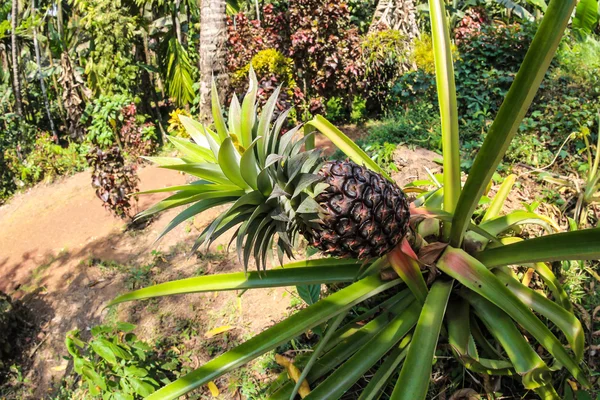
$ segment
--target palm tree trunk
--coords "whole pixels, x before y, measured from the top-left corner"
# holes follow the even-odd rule
[[[64,38],[63,37],[64,30],[63,23],[62,1],[62,0],[57,0],[57,28],[59,35],[60,39]]]
[[[37,27],[34,25],[32,30],[33,34],[33,41],[36,59],[37,69],[37,76],[41,87],[43,99],[52,134],[55,143],[58,143],[58,137],[51,114],[50,105],[44,80],[41,71],[41,59],[39,45],[37,38]],[[32,0],[31,5],[31,13],[35,16],[36,11],[35,0]]]
[[[181,27],[179,16],[180,8],[180,0],[175,0],[174,7],[173,20],[175,28],[175,30],[178,42],[183,45],[183,41]]]
[[[415,0],[379,0],[369,31],[372,31],[382,24],[389,29],[394,29],[399,31],[409,40],[419,36],[419,32],[415,17],[416,13]]]
[[[17,21],[18,15],[18,0],[12,0],[11,21],[11,48],[13,76],[13,92],[15,97],[16,113],[21,116],[23,115],[23,106],[21,94],[21,82],[19,72],[18,45],[16,31],[18,25]]]
[[[211,115],[210,96],[211,85],[213,74],[218,83],[217,87],[225,87],[227,84],[227,74],[225,69],[224,46],[226,39],[226,0],[201,0],[201,6],[200,50],[199,48],[200,60],[200,119],[206,121]]]

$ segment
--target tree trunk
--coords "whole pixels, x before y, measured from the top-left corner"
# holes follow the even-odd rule
[[[41,59],[39,45],[37,38],[37,28],[34,24],[32,31],[33,35],[33,41],[35,54],[36,58],[37,70],[36,74],[40,83],[43,99],[52,134],[55,143],[58,143],[58,137],[51,114],[50,105],[44,80],[41,71],[42,68],[41,63]],[[31,12],[35,17],[36,11],[35,0],[32,0],[31,5]]]
[[[175,0],[174,7],[173,20],[175,28],[176,36],[179,43],[183,45],[183,41],[181,27],[179,16],[180,8],[180,0]]]
[[[414,0],[379,0],[369,31],[374,31],[381,25],[385,26],[389,29],[394,29],[400,31],[409,41],[419,36],[419,32],[415,17],[416,11]]]
[[[210,118],[211,113],[210,98],[211,83],[214,76],[218,83],[217,87],[225,87],[227,84],[227,75],[225,67],[224,47],[227,35],[226,28],[226,0],[201,0],[201,5],[200,52],[200,116],[201,120],[206,121]]]
[[[13,77],[13,92],[15,97],[16,113],[21,116],[23,115],[23,106],[21,94],[21,83],[19,71],[18,46],[16,31],[18,25],[17,21],[18,15],[18,0],[12,0],[11,21],[11,46]]]
[[[57,29],[59,34],[59,38],[62,39],[63,37],[64,32],[64,28],[62,6],[62,0],[57,0]]]

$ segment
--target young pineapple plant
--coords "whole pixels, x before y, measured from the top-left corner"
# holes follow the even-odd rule
[[[362,379],[360,399],[378,399],[389,385],[393,386],[392,399],[419,400],[427,397],[439,336],[444,334],[457,361],[484,382],[494,375],[520,380],[525,388],[544,399],[561,399],[556,389],[568,385],[582,389],[590,386],[582,361],[584,350],[584,330],[548,262],[600,258],[600,228],[558,233],[552,221],[529,210],[501,214],[502,205],[516,179],[507,177],[487,207],[480,205],[493,175],[545,75],[577,0],[552,0],[522,65],[481,147],[463,187],[460,174],[458,119],[450,39],[443,0],[429,1],[442,129],[444,168],[443,175],[432,178],[432,190],[411,186],[404,189],[420,194],[409,208],[403,193],[359,147],[321,116],[281,135],[285,114],[270,124],[275,97],[271,98],[258,117],[255,110],[256,81],[251,72],[250,88],[241,105],[233,98],[226,124],[213,87],[213,130],[186,117],[179,117],[196,144],[171,137],[182,158],[152,158],[163,167],[190,173],[200,179],[192,184],[159,190],[177,192],[141,215],[148,215],[173,207],[189,204],[166,228],[162,235],[196,214],[216,205],[232,204],[201,233],[194,247],[206,246],[233,227],[238,255],[246,267],[253,257],[261,270],[191,278],[156,285],[119,296],[110,304],[184,293],[340,283],[346,286],[289,317],[152,394],[148,399],[175,399],[317,327],[326,327],[312,352],[293,361],[302,373],[283,374],[264,395],[270,399],[338,399]],[[275,248],[280,262],[291,256],[300,236],[325,253],[321,258],[297,261],[265,270],[267,255]],[[324,162],[314,147],[314,131],[322,133],[347,155],[350,161]],[[528,268],[544,285],[544,295],[529,287],[529,280],[518,280],[511,265]],[[548,234],[537,237],[518,236],[516,226],[535,223],[546,228]],[[373,308],[358,313],[355,306],[381,299]]]
[[[194,248],[207,247],[217,238],[231,229],[239,227],[234,233],[238,255],[246,268],[253,257],[259,270],[266,267],[267,256],[276,244],[279,262],[283,263],[284,256],[292,257],[300,235],[304,236],[310,244],[330,255],[365,260],[383,256],[395,248],[407,232],[409,219],[408,201],[397,185],[382,175],[352,161],[324,161],[317,149],[304,151],[303,147],[313,134],[303,135],[299,125],[281,135],[288,112],[283,113],[271,124],[279,90],[276,90],[258,116],[256,97],[258,84],[253,69],[250,73],[250,88],[240,105],[235,95],[232,99],[228,123],[224,120],[214,84],[212,97],[215,132],[184,115],[178,117],[194,143],[173,136],[167,137],[182,154],[182,158],[146,157],[165,168],[186,172],[200,180],[188,185],[154,190],[143,193],[178,191],[136,217],[143,218],[170,208],[195,203],[180,214],[165,228],[160,237],[185,220],[210,208],[226,204],[232,205],[208,226],[199,237]]]

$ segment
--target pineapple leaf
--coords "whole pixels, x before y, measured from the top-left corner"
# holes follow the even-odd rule
[[[258,126],[257,137],[261,137],[261,138],[257,146],[257,151],[260,164],[264,164],[267,154],[265,154],[266,142],[269,135],[269,130],[274,111],[281,88],[281,84],[273,93],[270,97],[267,102],[263,107]]]
[[[584,386],[588,386],[589,382],[578,365],[570,356],[560,342],[544,323],[483,264],[462,250],[448,246],[437,263],[437,267],[445,273],[454,278],[472,291],[484,297],[495,304],[514,319],[535,338],[554,357]],[[515,245],[510,245],[499,248],[507,248]]]
[[[249,80],[249,88],[243,100],[241,108],[241,126],[240,139],[242,144],[246,149],[253,142],[253,131],[256,120],[256,98],[258,86],[258,82],[253,67],[250,65]]]
[[[148,209],[141,212],[135,216],[135,220],[138,220],[168,209],[180,206],[201,200],[225,197],[238,197],[245,192],[239,190],[227,191],[211,191],[202,193],[182,191],[175,194],[157,203]]]
[[[544,384],[548,378],[549,368],[530,345],[508,315],[486,299],[472,292],[461,293],[474,309],[477,316],[482,320],[489,331],[503,347],[517,372],[522,375],[523,383],[527,388],[532,389]]]
[[[262,141],[262,137],[257,137],[250,145],[242,155],[240,162],[240,171],[241,175],[244,180],[252,189],[257,190],[258,186],[257,179],[258,181],[258,172],[259,174],[254,148],[255,146]]]
[[[284,158],[284,157],[278,154],[269,154],[266,159],[264,168],[267,168]]]
[[[206,148],[199,145],[191,142],[186,139],[176,137],[172,136],[167,136],[168,140],[187,158],[194,162],[214,162],[216,161],[205,138]]]
[[[167,165],[161,166],[162,168],[175,170],[184,172],[202,179],[215,183],[227,185],[231,185],[233,184],[223,173],[219,165],[211,163],[185,163],[187,164]]]
[[[324,179],[320,176],[315,174],[306,173],[302,173],[296,185],[294,193],[292,194],[292,198],[295,198],[304,190],[315,183]]]
[[[209,209],[216,206],[228,203],[235,200],[237,197],[230,197],[224,196],[220,198],[207,199],[201,200],[197,202],[176,216],[163,230],[158,236],[155,243],[161,239],[165,235],[177,226],[188,219]]]
[[[156,164],[160,166],[175,165],[180,165],[185,164],[185,161],[180,158],[172,157],[160,157],[142,156],[141,158]]]
[[[574,314],[566,310],[561,306],[548,299],[541,294],[531,289],[512,277],[501,269],[494,270],[494,273],[517,297],[536,312],[542,315],[555,324],[564,334],[575,354],[577,362],[581,362],[583,356],[584,346],[584,332],[580,321],[576,318]]]
[[[296,210],[297,213],[302,214],[307,214],[324,213],[325,211],[312,197],[308,196],[307,196]]]
[[[386,172],[349,138],[336,127],[323,117],[318,114],[316,117],[305,125],[305,136],[317,129],[330,140],[336,147],[342,151],[353,161],[359,165],[363,165],[375,172],[380,174],[390,181],[393,182],[393,181]]]
[[[237,347],[208,362],[208,363],[162,388],[150,395],[146,400],[167,400],[174,399],[222,375],[235,368],[245,364],[258,356],[267,352],[308,330],[323,323],[359,303],[398,284],[398,280],[390,282],[383,282],[377,277],[369,277],[331,295],[327,299],[319,302],[300,311],[268,329]]]
[[[486,265],[489,268],[505,265],[570,260],[592,260],[600,258],[600,228],[589,229],[549,235],[535,238],[486,250],[476,254],[476,258]]]
[[[186,185],[181,185],[173,186],[162,188],[149,190],[135,193],[135,195],[168,192],[176,192],[181,191],[194,192],[198,192],[198,193],[210,191],[231,190],[235,190],[239,189],[237,186],[231,185],[214,184],[210,182],[202,180],[199,180]]]
[[[229,137],[223,116],[223,113],[221,107],[214,77],[213,78],[211,84],[211,93],[212,113],[214,124],[221,142]]]
[[[241,134],[241,107],[237,95],[234,94],[232,97],[228,116],[228,120],[229,132],[234,134],[239,137]]]
[[[407,356],[390,399],[425,399],[431,376],[432,364],[443,320],[453,283],[452,281],[438,281],[433,284],[422,309],[418,308],[416,312],[420,313]]]
[[[205,127],[202,127],[205,129],[205,133],[207,141],[212,152],[215,158],[215,160],[218,160],[218,156],[220,148],[220,144],[209,134],[207,132]]]
[[[197,144],[205,149],[209,149],[207,138],[209,135],[220,143],[219,136],[199,122],[187,116],[183,115],[179,115],[179,119],[186,131],[194,141]]]
[[[219,161],[219,165],[225,176],[232,182],[241,188],[245,189],[249,187],[248,185],[242,177],[240,169],[240,162],[241,158],[239,153],[235,148],[230,137],[226,138],[220,146],[218,161]]]
[[[291,109],[289,109],[280,114],[280,115],[277,119],[271,131],[269,138],[268,143],[266,143],[266,153],[267,155],[271,154],[275,154],[277,149],[277,145],[280,138],[280,133],[284,123],[287,119],[288,114],[290,113]]]

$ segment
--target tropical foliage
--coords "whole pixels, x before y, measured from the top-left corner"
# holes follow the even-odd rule
[[[386,173],[343,133],[319,116],[306,125],[301,143],[306,142],[306,153],[293,151],[295,128],[281,137],[268,127],[273,107],[266,106],[261,117],[254,114],[256,79],[250,72],[251,86],[240,109],[235,97],[229,112],[229,121],[226,125],[213,86],[213,116],[217,134],[190,120],[188,131],[196,143],[180,149],[188,159],[193,156],[198,160],[159,160],[163,167],[186,171],[202,179],[193,185],[167,189],[178,192],[141,215],[157,212],[175,205],[195,203],[172,221],[163,234],[176,224],[212,206],[209,202],[230,202],[234,205],[201,235],[195,245],[207,244],[225,231],[239,225],[236,247],[240,258],[246,267],[252,254],[260,271],[193,278],[152,286],[118,297],[111,304],[174,294],[218,290],[243,290],[261,287],[345,283],[349,285],[297,313],[153,394],[149,398],[175,398],[245,363],[308,330],[326,323],[326,331],[306,361],[301,376],[279,381],[269,398],[293,398],[303,384],[303,398],[339,398],[379,361],[384,361],[363,391],[360,398],[378,398],[395,368],[401,368],[391,398],[406,399],[426,399],[437,344],[442,330],[459,362],[476,374],[520,376],[524,387],[544,398],[560,398],[553,385],[552,372],[563,367],[582,387],[589,387],[588,375],[581,366],[584,346],[583,328],[548,262],[596,259],[600,254],[598,229],[552,234],[556,227],[545,217],[526,210],[499,214],[516,178],[508,176],[480,218],[473,219],[491,179],[527,111],[557,49],[576,2],[551,2],[520,68],[477,155],[464,186],[461,181],[458,112],[450,38],[443,1],[431,1],[430,10],[441,127],[444,173],[430,182],[417,182],[406,188],[419,194],[411,205],[411,234],[389,252],[364,264],[348,258],[321,258],[284,264],[282,255],[292,256],[290,245],[298,232],[325,232],[326,227],[297,221],[324,221],[332,211],[319,210],[315,193],[330,190],[313,172],[313,134],[318,129],[353,161],[390,180]],[[348,321],[347,315],[354,305],[385,292],[386,311],[366,324],[353,327],[363,316]],[[553,299],[542,296],[516,279],[511,264],[534,269],[542,278]],[[542,225],[550,234],[528,238],[511,235],[517,225]],[[281,267],[260,272],[274,243],[278,243]],[[225,184],[245,190],[206,197],[212,186]],[[332,254],[351,253],[353,244],[335,249]],[[380,273],[390,267],[395,273],[393,278],[385,281]],[[546,350],[543,359],[533,346],[534,342]],[[306,177],[297,182],[290,179],[303,170]],[[563,344],[553,332],[555,328],[565,336]],[[540,317],[551,322],[552,331]],[[357,197],[362,189],[352,189]]]

